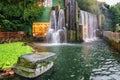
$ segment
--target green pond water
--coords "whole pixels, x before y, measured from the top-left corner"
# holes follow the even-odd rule
[[[56,53],[57,57],[57,59],[55,63],[54,69],[51,71],[45,74],[44,75],[34,79],[28,79],[21,77],[18,76],[18,77],[10,79],[11,80],[120,80],[120,55],[119,53],[115,51],[107,45],[104,41],[100,40],[98,41],[90,42],[86,43],[76,44],[64,44],[58,45],[46,44],[34,43],[34,44],[40,53],[41,52],[45,51],[49,52],[53,52]]]

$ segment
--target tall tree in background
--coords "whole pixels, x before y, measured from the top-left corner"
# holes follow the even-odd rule
[[[97,0],[78,0],[78,6],[79,6],[81,10],[85,10],[89,12],[98,14],[99,13],[99,9]]]
[[[115,27],[117,23],[118,24],[120,25],[120,3],[116,4],[115,6],[111,7],[110,11],[112,16],[112,18],[113,24],[112,22],[113,26],[114,27]]]
[[[32,24],[32,22],[37,20],[38,16],[40,16],[42,13],[42,7],[39,7],[38,4],[38,0],[0,0],[0,25],[4,26],[3,27],[3,30],[6,31],[18,31],[22,30],[27,26]]]

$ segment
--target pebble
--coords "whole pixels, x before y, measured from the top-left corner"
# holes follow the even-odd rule
[[[70,77],[74,77],[76,75],[70,75]]]

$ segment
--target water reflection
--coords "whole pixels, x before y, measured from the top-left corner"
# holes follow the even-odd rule
[[[57,57],[57,61],[55,63],[54,70],[51,71],[46,74],[45,74],[42,76],[31,80],[119,80],[120,78],[120,57],[119,59],[120,55],[119,56],[118,52],[114,51],[107,45],[102,41],[97,41],[95,42],[86,43],[78,44],[69,44],[59,45],[49,46],[39,45],[35,45],[40,52],[47,51],[56,53],[58,58]],[[29,80],[31,79],[27,79],[19,77],[18,79],[18,77],[14,80]]]

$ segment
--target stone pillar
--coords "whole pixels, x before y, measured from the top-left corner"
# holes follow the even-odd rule
[[[70,0],[65,0],[65,22],[67,30],[67,39],[69,43],[70,37],[70,32],[69,34],[70,28]]]
[[[78,10],[79,8],[77,4],[77,0],[65,0],[65,11],[66,19],[65,17],[66,23],[66,25],[68,33],[68,38],[69,42],[77,41],[81,40],[80,37],[81,39],[81,34],[80,31],[81,33],[80,29],[81,30],[78,23],[78,16],[79,18],[78,14]]]
[[[102,29],[102,20],[101,19],[102,17],[100,13],[98,16],[98,25],[99,29]]]
[[[98,30],[98,35],[101,39],[103,37],[103,33],[102,24],[102,14],[99,14],[98,17],[98,26],[99,32]]]

